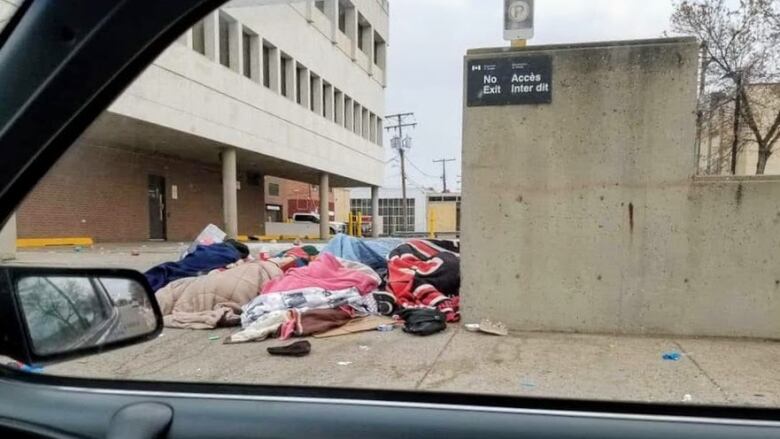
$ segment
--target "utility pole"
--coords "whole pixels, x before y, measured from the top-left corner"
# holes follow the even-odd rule
[[[448,193],[446,175],[446,163],[449,162],[453,162],[456,160],[454,159],[441,159],[439,160],[433,160],[434,163],[441,163],[442,165],[442,177],[443,189],[443,193]]]
[[[395,120],[395,125],[385,127],[386,131],[395,130],[398,135],[391,139],[391,146],[399,151],[401,163],[402,203],[402,209],[403,231],[406,231],[408,222],[407,207],[406,179],[405,164],[405,150],[411,148],[410,139],[404,138],[403,133],[403,129],[409,127],[415,127],[418,123],[408,123],[404,120],[408,117],[413,117],[415,113],[398,113],[400,114],[386,115],[385,120]]]

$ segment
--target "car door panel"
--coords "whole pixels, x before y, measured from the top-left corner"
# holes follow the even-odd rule
[[[503,438],[517,437],[644,438],[656,437],[692,438],[696,437],[723,438],[729,437],[752,438],[779,437],[778,423],[754,420],[716,420],[676,416],[609,414],[583,411],[571,412],[535,409],[332,398],[268,396],[254,394],[173,392],[124,389],[63,387],[0,380],[0,392],[17,396],[12,400],[0,399],[0,417],[34,425],[45,425],[65,433],[86,437],[105,437],[111,429],[111,421],[122,409],[136,404],[153,403],[170,407],[173,414],[168,437],[177,438],[248,437],[261,438],[305,437],[350,438],[446,437],[450,439],[480,437]],[[138,419],[137,429],[147,429],[148,418]]]

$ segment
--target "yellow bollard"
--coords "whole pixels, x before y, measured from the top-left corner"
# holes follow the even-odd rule
[[[429,210],[428,221],[428,236],[431,240],[435,238],[435,211],[431,210]]]

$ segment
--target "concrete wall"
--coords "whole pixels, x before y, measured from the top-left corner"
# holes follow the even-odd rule
[[[276,236],[283,235],[288,236],[311,237],[315,239],[319,237],[319,225],[312,223],[269,223],[271,222],[265,224],[266,236]]]
[[[466,322],[486,317],[504,321],[513,329],[530,330],[780,338],[780,180],[767,179],[717,180],[693,180],[697,61],[697,43],[691,40],[665,40],[604,45],[533,47],[522,50],[501,50],[502,55],[551,54],[554,72],[552,104],[469,108],[464,109],[463,261],[463,305]],[[466,59],[493,56],[500,51],[473,51]]]
[[[0,261],[4,260],[13,259],[16,257],[16,220],[15,215],[10,217],[4,226],[0,227]]]

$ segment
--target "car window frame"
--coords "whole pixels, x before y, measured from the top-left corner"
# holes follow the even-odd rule
[[[68,387],[100,390],[162,392],[182,394],[242,395],[249,396],[333,399],[398,403],[444,404],[468,407],[485,407],[603,413],[634,414],[773,421],[780,419],[780,410],[771,408],[729,407],[659,404],[650,404],[622,401],[601,401],[472,394],[362,389],[324,388],[294,386],[200,383],[180,383],[79,378],[27,373],[0,366],[0,380],[9,380],[37,385]],[[3,129],[10,125],[0,125],[0,154],[8,152],[27,159],[28,168],[23,178],[15,180],[0,180],[0,218],[4,222],[23,197],[73,143],[76,139],[146,67],[182,33],[225,1],[221,0],[191,0],[195,5],[167,26],[121,69],[113,73],[112,79],[92,96],[90,100],[79,113],[66,121],[48,142],[37,150],[13,149],[3,144]],[[0,35],[0,56],[8,39],[18,27],[34,0],[26,0]],[[136,8],[148,8],[150,3],[138,1]],[[42,154],[44,161],[33,163]],[[77,10],[79,5],[68,5]]]

